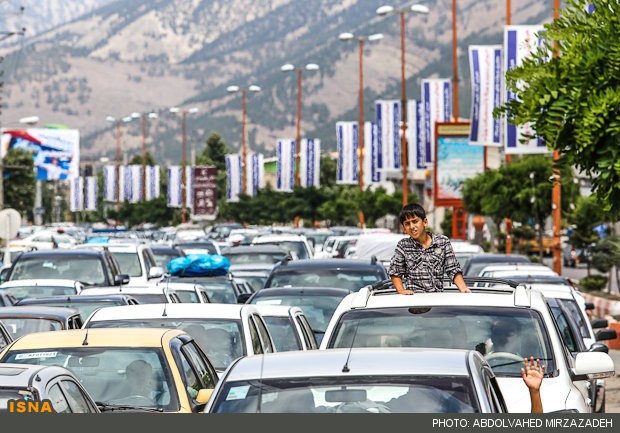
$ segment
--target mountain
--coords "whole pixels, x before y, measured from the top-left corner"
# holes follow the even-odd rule
[[[168,113],[169,106],[198,107],[200,112],[187,115],[187,141],[201,146],[211,130],[218,130],[231,147],[238,150],[241,140],[241,95],[226,93],[227,85],[261,85],[259,94],[247,94],[248,148],[272,154],[276,138],[295,137],[297,82],[296,73],[281,73],[280,66],[288,62],[300,67],[310,62],[320,64],[320,70],[303,72],[302,135],[320,138],[324,150],[335,150],[335,120],[357,120],[358,88],[358,60],[357,43],[338,41],[339,32],[352,32],[359,36],[382,32],[385,39],[364,45],[365,119],[374,118],[373,101],[378,98],[400,99],[400,37],[398,16],[378,17],[375,12],[381,0],[123,0],[107,3],[71,21],[41,33],[7,55],[4,64],[3,120],[10,120],[36,113],[44,123],[62,123],[81,131],[82,158],[115,157],[116,127],[105,120],[108,115],[120,118],[135,112],[157,111],[160,118],[147,120],[147,146],[160,163],[180,161],[180,117]],[[406,16],[406,66],[408,98],[419,98],[421,77],[451,77],[451,0],[428,0],[429,16]],[[470,100],[467,48],[468,44],[499,44],[502,40],[505,3],[494,0],[458,0],[459,93],[460,117],[468,117]],[[551,18],[552,10],[533,0],[513,1],[512,22],[516,24],[540,23]],[[129,158],[142,148],[142,125],[136,120],[121,126],[121,146]],[[395,1],[394,7],[407,7],[411,2]]]

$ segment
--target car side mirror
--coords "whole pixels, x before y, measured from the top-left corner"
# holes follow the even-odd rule
[[[214,389],[200,389],[196,398],[196,401],[200,404],[206,404],[209,400],[211,397],[214,391]]]
[[[155,278],[159,278],[163,276],[165,272],[163,268],[161,267],[151,267],[149,271],[148,278],[151,279]]]
[[[610,325],[608,325],[608,321],[605,319],[596,319],[591,322],[591,325],[593,329],[602,328],[606,328]]]
[[[585,310],[594,310],[595,308],[594,303],[590,302],[586,302],[585,305]]]
[[[130,280],[130,278],[128,274],[118,274],[117,276],[116,274],[114,281],[115,285],[121,285],[128,284]]]
[[[245,304],[252,295],[252,293],[242,293],[237,296],[237,303],[240,304]]]
[[[574,367],[570,369],[571,375],[571,379],[574,381],[599,379],[614,376],[615,374],[615,369],[613,360],[608,354],[599,352],[581,352],[576,355]]]
[[[599,352],[608,353],[608,346],[605,344],[596,342],[592,344],[588,350],[590,352]]]
[[[4,283],[4,282],[8,281],[9,271],[10,273],[10,268],[6,268],[1,271],[0,272],[0,283]]]
[[[603,329],[598,331],[595,335],[596,342],[597,341],[612,340],[617,338],[617,334],[616,330],[610,329]]]

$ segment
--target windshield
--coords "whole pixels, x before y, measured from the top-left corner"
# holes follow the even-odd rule
[[[24,335],[38,332],[55,331],[63,329],[62,322],[55,320],[35,317],[31,318],[17,317],[0,317],[0,320],[5,327],[9,332],[14,340]]]
[[[394,413],[405,412],[428,413],[470,413],[479,411],[475,394],[469,378],[461,376],[347,377],[335,377],[306,379],[300,378],[242,381],[226,383],[221,389],[213,406],[213,411],[219,413],[246,413],[257,412],[259,393],[261,397],[260,412],[265,413]]]
[[[175,254],[159,253],[153,252],[156,262],[157,266],[167,269],[167,264],[172,260],[176,258],[181,257],[180,254]]]
[[[191,335],[207,355],[214,367],[218,370],[225,370],[233,360],[246,355],[240,320],[228,319],[201,319],[158,318],[154,319],[127,320],[93,321],[87,324],[87,328],[134,328],[138,327],[180,329]]]
[[[200,303],[200,300],[197,293],[195,291],[183,290],[175,290],[176,295],[178,296],[182,304],[183,303]]]
[[[26,258],[16,262],[8,280],[43,279],[65,279],[79,281],[87,285],[103,285],[107,284],[106,276],[100,259],[95,257],[81,257],[62,255],[54,255],[56,256]]]
[[[196,283],[204,287],[212,303],[218,303],[237,304],[237,297],[231,282],[227,281],[206,281],[202,280],[200,281],[196,281]]]
[[[77,348],[51,348],[32,350],[12,351],[5,355],[3,362],[65,367],[72,372],[96,402],[137,406],[168,410],[178,410],[178,401],[169,369],[161,348],[143,348],[109,347],[101,348],[84,346]]]
[[[251,303],[259,305],[272,305],[297,306],[302,309],[313,331],[323,333],[326,329],[329,322],[335,310],[344,296],[334,296],[312,295],[304,294],[306,295],[294,295],[290,296],[282,295],[267,295],[254,298]]]
[[[186,255],[193,254],[209,254],[207,255],[217,254],[217,250],[215,245],[209,243],[207,244],[202,244],[198,246],[196,245],[190,245],[184,246],[183,244],[179,245],[182,249]]]
[[[375,269],[338,269],[320,268],[287,270],[282,267],[274,272],[269,287],[283,287],[287,286],[296,287],[314,287],[341,288],[356,291],[367,285],[375,283],[384,280],[384,275]]]
[[[276,352],[280,352],[301,350],[302,348],[297,338],[293,323],[291,321],[288,317],[275,317],[263,316],[263,318],[271,335],[276,348]]]
[[[8,402],[11,400],[23,400],[25,399],[30,400],[34,400],[33,393],[25,389],[4,389],[0,388],[0,412],[8,412]]]
[[[261,245],[274,245],[282,247],[287,250],[294,252],[297,255],[298,259],[310,259],[309,253],[303,241],[275,241],[271,242],[257,242]]]
[[[486,359],[497,376],[509,376],[520,377],[524,358],[532,357],[545,361],[547,374],[551,374],[555,369],[553,356],[547,332],[539,313],[533,310],[516,308],[451,306],[449,307],[403,307],[349,311],[342,316],[329,343],[329,347],[341,348],[356,347],[423,347],[478,350]]]
[[[142,271],[138,254],[137,252],[113,252],[113,254],[116,258],[120,266],[121,273],[127,274],[131,277],[137,277],[142,276]]]
[[[227,253],[226,256],[229,260],[232,265],[257,264],[275,264],[280,262],[285,257],[286,253],[249,253],[237,254]]]
[[[49,286],[38,285],[36,286],[28,286],[10,287],[5,290],[13,295],[18,301],[26,298],[36,298],[61,295],[76,295],[77,291],[75,287]]]

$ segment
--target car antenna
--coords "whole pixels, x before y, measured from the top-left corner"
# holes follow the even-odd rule
[[[345,364],[342,369],[342,373],[346,373],[350,372],[348,365],[350,357],[356,336],[359,326],[360,321],[358,318],[355,330],[351,343]]]
[[[163,289],[163,292],[165,296],[166,300],[162,314],[162,317],[166,317],[167,315],[168,294],[169,282],[169,278],[166,283],[166,285]]]
[[[83,346],[88,345],[88,341],[87,341],[89,329],[90,328],[86,328],[86,332],[85,337],[82,343]]]
[[[261,358],[260,375],[258,385],[259,383],[259,391],[258,396],[256,413],[263,413],[261,412],[262,400],[262,392],[263,386],[262,382],[263,370],[265,353],[263,352]]]

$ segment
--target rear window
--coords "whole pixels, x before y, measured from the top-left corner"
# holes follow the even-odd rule
[[[32,279],[65,279],[79,281],[86,285],[105,285],[107,282],[102,261],[99,257],[76,256],[64,255],[54,255],[45,257],[35,256],[18,260],[14,265],[13,270],[10,275],[9,281]]]
[[[26,298],[34,298],[64,295],[76,295],[77,291],[74,286],[69,287],[36,285],[37,286],[23,286],[6,288],[6,291],[12,294],[18,301]]]

